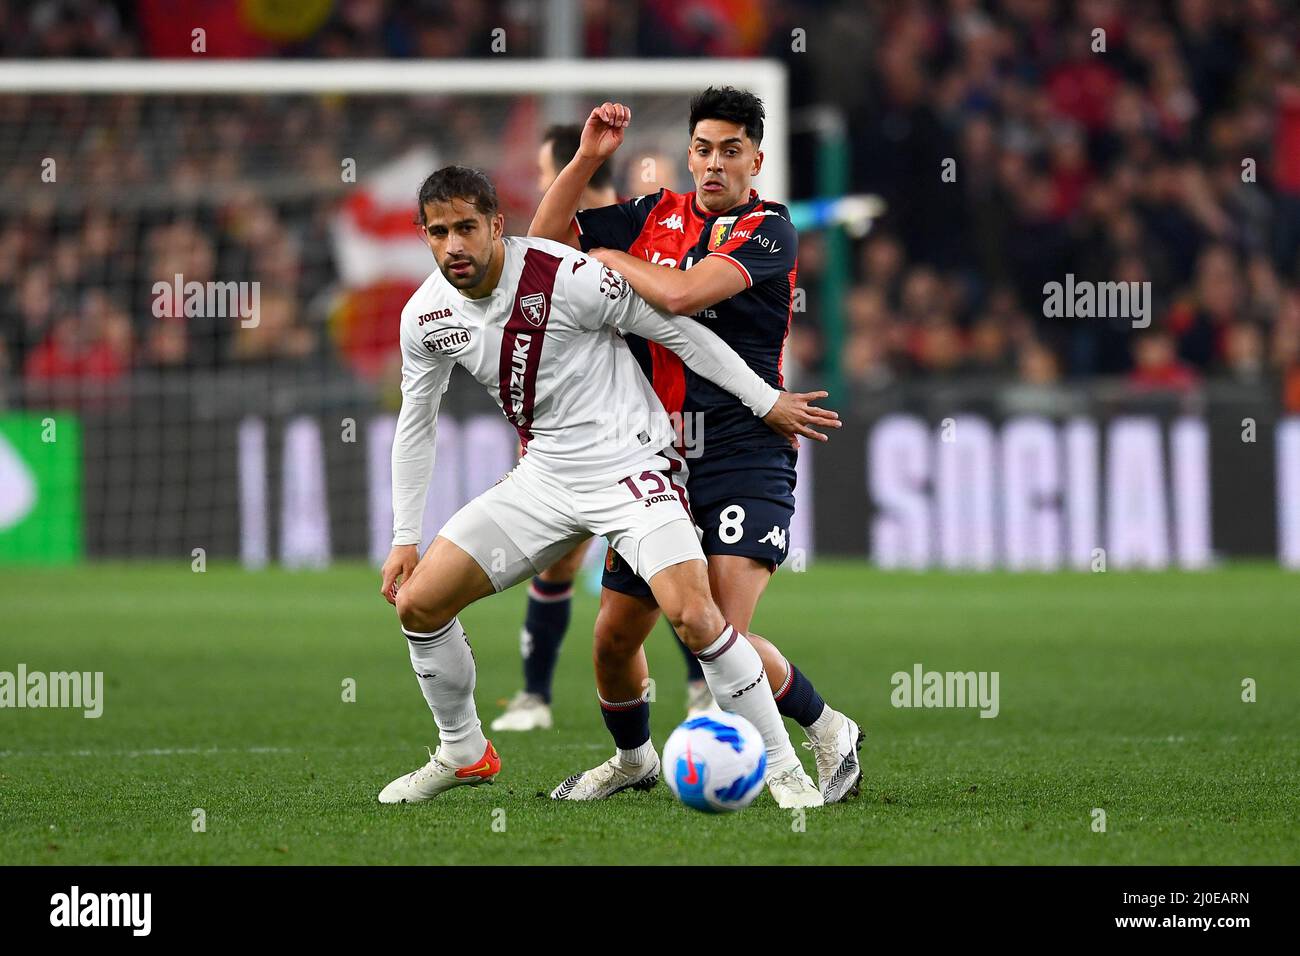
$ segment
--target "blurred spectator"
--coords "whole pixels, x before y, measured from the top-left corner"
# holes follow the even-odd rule
[[[1185,391],[1197,384],[1197,376],[1192,368],[1179,359],[1174,336],[1166,329],[1154,326],[1137,335],[1135,351],[1135,367],[1129,379],[1131,385],[1140,390],[1148,391]]]
[[[68,311],[56,316],[44,340],[28,356],[25,365],[25,375],[28,381],[75,380],[101,384],[117,379],[129,369],[131,358],[131,327],[125,312],[117,304],[110,302],[102,292],[87,293],[80,312]]]
[[[293,298],[287,292],[262,290],[259,307],[249,325],[238,324],[233,346],[233,357],[241,361],[299,360],[310,356],[315,347],[312,333],[299,322]]]
[[[799,283],[805,298],[787,340],[787,370],[794,379],[838,367],[856,389],[875,390],[909,377],[993,376],[1039,384],[1095,375],[1127,376],[1138,387],[1185,389],[1214,376],[1280,387],[1286,407],[1300,411],[1300,26],[1294,7],[1276,3],[969,0],[897,4],[848,0],[687,0],[683,2],[583,0],[587,56],[776,56],[788,63],[792,104],[841,109],[851,148],[850,188],[883,195],[890,212],[852,252],[841,355],[825,355],[822,236],[802,235]],[[440,97],[182,97],[0,96],[0,177],[8,198],[0,210],[0,373],[13,377],[115,379],[132,366],[210,368],[232,363],[321,357],[327,339],[365,376],[386,364],[392,345],[386,318],[410,290],[406,281],[381,282],[359,297],[342,296],[329,244],[335,209],[356,188],[339,171],[345,156],[365,173],[414,146],[455,151],[454,160],[503,170],[503,199],[514,231],[526,226],[541,111],[532,98],[484,109],[482,99]],[[0,0],[0,55],[79,57],[192,56],[192,20],[206,23],[206,56],[452,58],[541,55],[546,7],[503,0],[318,0],[257,7],[206,0],[178,5],[156,0]],[[1150,282],[1153,328],[1136,335],[1127,319],[1045,318],[1042,287],[1071,273],[1082,280]],[[180,274],[187,281],[260,282],[260,325],[244,329],[236,317],[156,313],[149,289]],[[623,197],[690,186],[683,157],[664,133],[635,124],[611,171]],[[820,167],[806,122],[792,138],[793,181],[806,197]],[[61,144],[59,192],[33,187],[53,141]],[[845,63],[860,66],[859,82],[844,82]],[[506,30],[506,50],[492,49],[496,27]],[[807,31],[804,50],[791,43],[795,26]]]
[[[683,184],[690,182],[685,166],[685,157],[657,150],[640,150],[629,153],[626,166],[625,195],[629,197],[652,194],[662,189],[679,191],[684,188]]]
[[[1060,380],[1060,369],[1055,353],[1037,340],[1029,340],[1019,351],[1017,359],[1020,380],[1028,385],[1043,386],[1054,385]]]

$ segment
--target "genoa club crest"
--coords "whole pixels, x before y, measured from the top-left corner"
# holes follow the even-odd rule
[[[524,318],[534,327],[541,327],[546,317],[546,296],[542,293],[535,293],[519,298],[519,308]]]
[[[731,216],[717,219],[711,228],[708,246],[708,252],[716,251],[724,244],[729,236],[737,217]]]

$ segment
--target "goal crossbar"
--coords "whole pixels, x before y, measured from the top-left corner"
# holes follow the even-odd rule
[[[408,61],[399,60],[305,61],[231,60],[121,60],[101,61],[63,60],[13,60],[0,62],[0,94],[274,94],[431,95],[458,93],[498,95],[595,94],[603,98],[617,93],[693,93],[724,78],[727,84],[748,89],[763,99],[769,120],[764,142],[763,194],[773,199],[788,199],[787,70],[776,60],[704,59],[645,60],[617,59],[540,59],[499,61],[477,60]]]

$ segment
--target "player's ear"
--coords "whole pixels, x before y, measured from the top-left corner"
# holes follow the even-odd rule
[[[754,162],[751,171],[751,176],[756,176],[760,172],[764,157],[763,151],[761,149],[756,152]]]
[[[494,241],[503,237],[504,233],[504,215],[498,212],[491,222],[491,234]]]

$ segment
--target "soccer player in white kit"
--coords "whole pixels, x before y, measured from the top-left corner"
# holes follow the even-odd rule
[[[401,316],[402,403],[392,452],[394,547],[383,567],[381,594],[396,606],[416,674],[439,731],[439,746],[424,766],[392,781],[379,794],[380,803],[421,802],[455,786],[485,783],[500,771],[499,754],[483,735],[474,701],[475,663],[457,613],[472,602],[533,576],[589,535],[602,535],[651,587],[656,600],[685,643],[699,656],[714,698],[761,729],[782,722],[757,653],[724,619],[711,598],[705,560],[686,506],[682,461],[672,452],[674,433],[667,414],[619,333],[626,330],[675,350],[690,367],[732,393],[780,434],[825,440],[815,426],[839,427],[836,414],[809,405],[810,395],[782,392],[767,385],[720,338],[692,320],[659,312],[631,291],[624,277],[568,246],[545,239],[506,237],[492,182],[478,170],[452,166],[433,173],[419,189],[420,226],[438,266],[407,303]],[[455,513],[420,559],[421,517],[431,477],[438,405],[457,363],[488,389],[519,433],[525,456],[500,482]],[[798,766],[767,782],[783,807],[820,806],[822,794]]]

